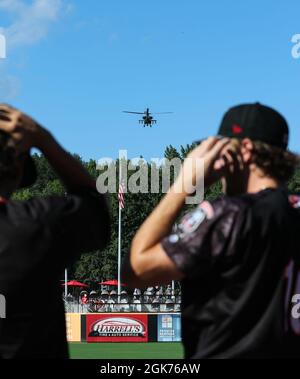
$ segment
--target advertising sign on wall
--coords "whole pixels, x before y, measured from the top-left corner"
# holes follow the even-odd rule
[[[148,342],[148,315],[132,314],[101,314],[99,315],[91,314],[86,315],[86,338],[87,342]]]
[[[80,342],[81,340],[81,316],[80,314],[70,313],[66,313],[65,317],[66,317],[67,340],[70,342]]]
[[[159,342],[180,342],[181,340],[181,316],[178,314],[171,314],[161,315],[162,314],[158,315],[158,321],[157,325],[158,329],[157,336]]]

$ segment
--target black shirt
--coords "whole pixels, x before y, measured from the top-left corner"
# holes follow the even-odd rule
[[[0,358],[68,358],[62,290],[59,280],[64,268],[75,261],[83,251],[88,252],[95,249],[103,249],[109,238],[109,216],[107,206],[104,199],[96,192],[87,190],[80,193],[61,197],[57,196],[45,198],[38,198],[23,202],[11,201],[0,204],[0,293],[6,297],[6,319],[0,319]]]
[[[185,275],[182,285],[183,296],[182,313],[183,340],[186,358],[293,357],[300,357],[300,321],[291,316],[291,298],[297,291],[297,283],[300,249],[300,218],[297,210],[290,203],[287,194],[282,188],[234,197],[225,197],[211,203],[205,202],[183,218],[176,231],[163,240],[162,244],[166,252]],[[297,207],[300,203],[293,198],[293,203]]]

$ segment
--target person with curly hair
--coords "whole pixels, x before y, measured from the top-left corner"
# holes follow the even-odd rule
[[[286,184],[299,163],[299,157],[287,150],[289,131],[287,123],[283,116],[270,107],[257,103],[240,105],[230,109],[223,118],[217,137],[208,138],[191,152],[173,186],[138,231],[133,241],[129,258],[125,266],[123,279],[128,284],[138,287],[168,283],[172,280],[182,280],[182,335],[186,358],[251,358],[300,357],[300,314],[297,318],[297,297],[300,292],[300,233],[299,196],[289,196]],[[195,189],[194,184],[203,181],[206,188],[220,179],[225,195],[211,202],[203,201],[194,210],[183,217],[175,230],[171,229],[181,212],[187,198]],[[199,159],[204,165],[196,165]]]

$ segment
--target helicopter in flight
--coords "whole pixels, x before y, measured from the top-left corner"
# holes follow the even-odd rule
[[[143,115],[142,119],[139,120],[140,125],[141,124],[143,124],[144,128],[146,126],[148,126],[152,127],[152,125],[157,123],[157,120],[153,118],[153,114],[157,115],[160,114],[170,114],[174,112],[166,112],[154,113],[150,113],[150,111],[148,107],[144,112],[137,112],[127,111],[123,111],[124,113],[135,114]]]

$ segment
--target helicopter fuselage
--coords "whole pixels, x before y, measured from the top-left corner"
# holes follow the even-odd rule
[[[123,112],[127,113],[143,115],[142,119],[139,120],[139,123],[144,125],[145,126],[149,126],[151,127],[152,125],[157,123],[157,120],[153,118],[152,114],[150,113],[150,109],[148,108],[143,112],[123,111]],[[173,113],[171,112],[162,112],[164,113],[160,113],[160,114]]]

